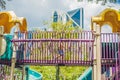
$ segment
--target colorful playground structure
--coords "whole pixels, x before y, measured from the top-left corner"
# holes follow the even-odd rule
[[[15,31],[18,31],[23,32],[27,31],[27,23],[25,18],[23,17],[17,17],[13,11],[10,11],[6,12],[0,12],[0,27],[1,25],[0,30],[0,44],[4,46],[0,46],[0,60],[2,60],[5,62],[6,60],[11,61],[13,55],[12,55],[14,51],[13,50],[13,46],[11,45],[13,45],[11,41],[12,40],[14,35],[12,35],[10,34],[12,29]],[[11,77],[11,80],[13,80],[12,76],[13,77],[14,75],[14,80],[21,80],[22,78],[21,79],[19,74],[19,78],[13,74],[11,76],[9,75],[8,74],[10,74],[10,64],[6,63],[1,63],[1,61],[0,62],[0,80],[10,80]],[[31,80],[40,80],[42,79],[42,75],[39,73],[33,70],[29,69],[29,67],[25,66],[26,70],[26,74],[28,74],[22,79]],[[21,66],[17,66],[17,68],[23,67]],[[7,71],[7,74],[6,73]]]
[[[113,9],[108,8],[103,11],[103,12],[96,16],[91,18],[91,31],[70,32],[68,31],[57,32],[53,31],[29,31],[28,32],[26,28],[22,29],[20,26],[20,32],[18,31],[14,33],[14,37],[12,36],[13,38],[7,36],[6,38],[8,38],[6,42],[10,42],[9,43],[5,45],[8,46],[5,54],[4,52],[0,57],[0,62],[1,66],[11,66],[10,76],[10,80],[13,80],[14,76],[14,69],[17,68],[22,68],[22,80],[24,80],[26,76],[26,80],[31,80],[29,76],[35,77],[40,79],[34,79],[37,80],[41,80],[42,76],[42,75],[32,70],[29,70],[29,67],[25,67],[28,65],[51,65],[56,66],[54,65],[65,66],[89,66],[88,70],[83,73],[83,75],[79,77],[79,80],[120,80],[120,73],[119,75],[120,67],[120,25],[120,13]],[[101,29],[104,24],[108,24],[111,26],[112,30],[113,33],[101,33]],[[1,29],[1,35],[0,40],[2,45],[2,39],[4,38],[2,32],[6,33],[7,32],[2,30],[3,26]],[[5,74],[1,73],[0,74],[1,77],[3,75],[6,76]],[[6,28],[3,30],[5,30],[9,29],[7,27],[3,27]],[[0,51],[2,50],[2,46],[0,46]],[[11,50],[13,51],[8,51]]]

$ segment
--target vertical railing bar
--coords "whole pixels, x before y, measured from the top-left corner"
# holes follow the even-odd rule
[[[40,43],[40,47],[41,45],[40,52],[40,64],[42,61],[42,49],[43,45],[41,44],[43,44],[41,40]]]
[[[114,53],[115,48],[114,50],[114,40],[113,42],[114,38],[114,34],[111,34],[112,38],[112,50],[113,48],[112,53],[112,58],[116,59],[115,58]],[[112,67],[112,70],[113,68],[115,64],[112,64],[111,68]],[[112,71],[112,76],[114,74],[113,70]]]
[[[52,42],[50,41],[50,43],[49,43],[49,51],[50,53],[49,54],[52,55],[52,57],[50,57],[50,62],[52,62],[54,57],[53,57],[53,53],[52,52],[53,49],[52,49],[53,47],[51,45]],[[50,39],[52,39],[52,33],[51,32],[49,33]],[[52,48],[51,47],[52,47]],[[51,50],[50,49],[51,49]]]
[[[109,46],[109,50],[108,53],[109,51],[108,57],[111,62],[111,59],[111,42],[112,44],[110,36],[111,33],[109,33],[108,38],[109,36],[108,41],[109,39],[108,43],[109,41],[108,45],[109,44],[108,48]],[[108,69],[107,69],[109,72],[108,78],[109,80],[110,74],[110,69],[111,63],[110,64],[109,66],[108,64]]]
[[[92,31],[92,39],[94,39],[94,42],[92,42],[92,52],[91,57],[91,61],[93,61],[94,55],[94,48],[95,36]]]
[[[73,63],[75,63],[75,50],[76,52],[75,48],[76,44],[74,41],[74,58]],[[73,39],[75,39],[75,33],[73,33]]]
[[[42,54],[41,52],[42,56],[41,61],[43,65],[44,57],[43,59],[44,55],[44,43],[42,41]],[[41,32],[41,39],[43,39],[43,32]]]
[[[82,65],[83,56],[83,52],[82,54],[83,50],[83,42],[81,42],[81,61],[80,59]],[[81,33],[81,38],[83,36]]]
[[[39,64],[40,58],[40,50],[41,46],[40,42],[41,41],[37,42],[37,45],[39,49],[37,50],[38,58],[37,60]],[[40,39],[39,35],[40,31],[37,33],[38,37],[36,38]]]
[[[38,50],[39,46],[38,48],[38,42],[40,41],[36,41],[36,54],[37,60],[36,58],[36,63],[38,63],[38,58],[39,54]],[[37,38],[38,40],[38,36],[37,34]]]
[[[89,42],[90,41],[86,42],[86,64],[84,65],[87,65],[87,60],[88,62],[89,57],[88,54],[89,56],[88,48],[89,50],[88,46],[89,48],[89,43],[88,45]],[[88,36],[89,38],[88,33],[88,32],[86,32],[86,40],[88,40]]]
[[[112,56],[112,51],[111,53],[112,47],[112,43],[113,43],[111,39],[111,32],[109,35],[109,45],[110,43],[109,48],[109,58],[112,59],[111,54]]]
[[[91,66],[92,59],[91,54],[92,56],[93,50],[92,52],[93,48],[93,42],[90,42],[90,47],[91,45],[90,50],[89,58],[90,56],[89,62],[90,60],[90,64]],[[93,39],[93,35],[91,31],[90,34],[90,39]]]
[[[72,52],[72,47],[71,49],[72,45],[72,42],[70,40],[70,48],[69,46],[70,52],[70,60],[69,58],[67,63],[70,61],[71,64]],[[71,38],[71,34],[70,36],[71,32],[70,31],[69,35],[69,39]],[[67,55],[66,58],[67,60]]]
[[[85,59],[86,57],[86,42],[84,42],[84,53],[85,51],[84,55],[83,66],[86,61]],[[86,39],[86,33],[84,31],[84,39]],[[84,63],[84,61],[85,61],[85,62]]]
[[[91,41],[88,41],[87,44],[88,44],[87,49],[87,53],[88,57],[87,60],[87,64],[88,62],[90,66],[90,61],[89,63],[90,59],[90,49],[91,45],[90,47]],[[90,36],[91,36],[89,30],[87,33],[88,38],[86,39],[90,40],[91,39]]]
[[[79,42],[77,42],[77,65],[79,62]],[[78,39],[79,36],[78,31],[77,33],[76,31],[77,37],[78,40],[79,38]]]
[[[87,59],[89,60],[87,60],[89,63],[90,66],[90,59],[91,47],[91,41],[88,41],[88,58]],[[88,34],[88,40],[91,39],[91,35],[89,31]]]
[[[107,53],[106,58],[108,61],[108,43],[109,45],[108,40],[108,33],[106,33],[106,53]],[[107,65],[105,65],[105,71],[107,71]],[[106,78],[107,78],[107,77],[106,76]]]
[[[82,62],[82,42],[79,43],[81,44],[80,47],[81,48],[80,55],[80,62]],[[81,38],[80,36],[80,39],[82,39],[82,35],[80,31]]]
[[[33,61],[36,62],[36,55],[35,57],[36,53],[36,49],[35,51],[36,44],[36,41],[33,41],[33,47],[32,48],[34,55]],[[34,39],[36,39],[36,32],[34,32]]]
[[[102,38],[103,42],[103,51],[102,55],[103,53],[103,58],[106,58],[106,44],[105,40],[104,40],[106,36],[104,35],[106,34],[102,34],[103,36],[103,40]]]
[[[63,52],[62,59],[62,63],[66,63],[65,60],[65,55],[68,54],[68,42],[63,42]],[[65,43],[65,48],[64,46]]]
[[[78,63],[79,65],[80,53],[80,40],[78,43]],[[78,40],[79,38],[79,31],[78,33]]]
[[[77,42],[77,57],[78,55],[77,60],[77,64],[79,64],[79,42]],[[77,39],[79,39],[79,33],[77,32],[76,31],[77,35]]]
[[[48,46],[50,41],[48,41],[47,43],[46,41],[46,45],[45,48],[46,46],[47,57],[47,61],[49,61],[49,55],[50,57],[49,52],[49,50],[47,44]],[[50,33],[46,32],[46,39],[48,39],[48,34]],[[47,63],[47,62],[46,61],[46,63]]]
[[[47,45],[49,45],[50,40],[49,43],[48,41],[46,46],[47,52],[47,61],[49,61],[49,58],[50,54],[49,56],[48,46]],[[47,34],[46,39],[48,39],[48,32],[46,32],[46,36]]]
[[[36,53],[36,64],[38,61],[38,41],[36,41],[36,45],[35,49]],[[36,34],[37,36],[37,33]],[[36,36],[36,38],[37,38],[37,37]]]
[[[116,36],[115,39],[115,44],[116,42],[115,47],[115,53],[116,53],[118,45],[118,40],[117,42],[118,34],[116,32],[115,35]],[[116,73],[119,73],[118,72],[118,63],[117,58],[116,60]],[[119,74],[117,74],[116,79],[117,77],[117,80],[118,80],[118,75]],[[116,58],[119,56],[117,54]]]
[[[55,55],[54,54],[53,49],[53,45],[52,40],[50,44],[51,44],[50,48],[52,46],[51,50],[52,49],[51,51],[52,53],[52,63],[53,63]],[[51,31],[51,39],[53,39],[53,33]]]
[[[108,40],[108,33],[106,33],[106,48],[107,58],[108,60],[108,43],[109,45]]]
[[[70,58],[68,61],[70,64],[72,60],[72,54],[73,48],[72,41],[70,41],[70,47],[71,45],[70,50],[70,55],[71,53]],[[71,39],[72,38],[71,31],[70,34],[69,39]]]
[[[33,46],[29,48],[31,49],[30,50],[32,54],[32,56],[30,58],[30,64],[33,60],[33,56],[32,58],[33,54],[33,51],[32,50]],[[32,39],[33,39],[33,31],[30,31],[31,35],[32,35]],[[33,42],[31,40],[30,44],[31,43],[32,46],[33,44]]]

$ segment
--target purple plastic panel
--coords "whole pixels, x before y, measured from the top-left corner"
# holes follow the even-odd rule
[[[106,80],[110,79],[111,77],[111,80],[120,80],[120,78],[118,74],[119,68],[119,64],[120,60],[118,59],[120,59],[119,54],[120,49],[119,44],[120,44],[119,33],[101,33],[101,51],[102,65],[102,75],[105,74]]]

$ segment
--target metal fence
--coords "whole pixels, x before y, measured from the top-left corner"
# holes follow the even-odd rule
[[[92,32],[88,31],[83,31],[85,32],[34,32],[20,33],[16,33],[16,34],[18,37],[17,38],[12,40],[13,44],[15,44],[16,54],[16,56],[18,63],[23,64],[21,63],[32,64],[49,65],[55,65],[59,64],[68,65],[92,65],[93,57],[93,47],[94,37]]]
[[[111,78],[111,80],[119,80],[120,78],[119,76],[118,78],[118,73],[120,72],[118,72],[120,69],[119,70],[120,66],[120,59],[119,61],[120,57],[119,55],[120,53],[120,33],[101,33],[101,53],[102,67],[102,75],[105,74],[106,79],[104,80],[107,80]]]
[[[39,31],[29,31],[24,33],[16,32],[15,35],[14,39],[12,40],[14,49],[15,49],[14,52],[16,52],[16,57],[17,61],[16,64],[19,65],[29,64],[34,65],[68,65],[73,66],[71,65],[88,66],[92,66],[93,64],[94,53],[93,52],[94,48],[94,43],[95,37],[94,33],[90,31],[74,32],[63,32]],[[119,80],[120,79],[119,75],[120,67],[120,33],[101,33],[101,60],[102,72],[101,70],[102,75],[104,75],[106,80],[111,79]],[[5,60],[0,60],[0,62],[4,61],[4,64],[7,64]]]

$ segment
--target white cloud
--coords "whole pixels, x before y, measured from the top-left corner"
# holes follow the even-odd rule
[[[70,5],[70,9],[73,9],[83,7],[84,9],[84,21],[85,19],[84,24],[85,29],[89,30],[91,26],[91,18],[92,16],[96,16],[99,15],[100,11],[101,12],[106,8],[111,7],[118,10],[118,9],[120,5],[118,4],[107,4],[104,6],[100,4],[93,3],[79,2],[75,1],[77,2],[71,1]],[[108,24],[107,26],[103,28],[106,28],[102,30],[106,30],[112,31],[109,29],[105,29],[108,28]],[[107,31],[107,32],[108,32],[109,31]]]
[[[77,0],[13,0],[7,3],[7,10],[12,10],[17,14],[15,15],[26,17],[28,22],[28,26],[31,27],[43,27],[44,25],[43,26],[43,21],[51,20],[52,12],[55,10],[60,10],[67,11],[82,7],[84,7],[84,12],[85,14],[84,13],[85,20],[84,18],[85,22],[84,20],[85,23],[84,24],[87,29],[89,29],[91,22],[90,24],[91,20],[90,22],[92,16],[95,16],[99,14],[102,10],[106,8],[106,6],[101,6],[100,4],[96,4],[92,3],[94,4],[83,2],[77,2]],[[118,8],[119,5],[113,5]]]
[[[43,21],[46,20],[50,19],[52,15],[52,11],[60,9],[58,10],[66,10],[64,11],[68,10],[69,4],[67,6],[66,3],[64,0],[14,0],[12,1],[11,1],[7,3],[7,10],[12,10],[17,14],[15,15],[26,17],[28,22],[28,26],[33,27],[43,27]]]

